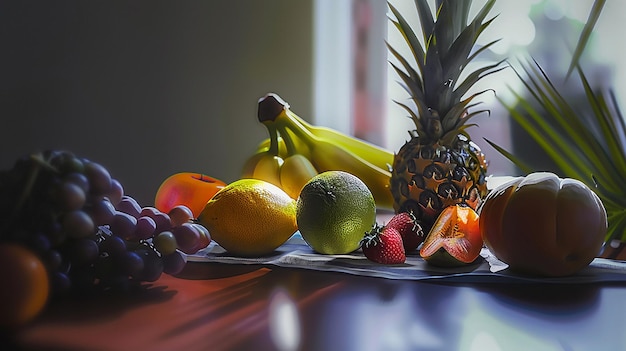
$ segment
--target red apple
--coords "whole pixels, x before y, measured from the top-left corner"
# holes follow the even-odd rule
[[[165,180],[160,186],[155,197],[155,207],[160,211],[167,213],[173,208],[179,205],[185,205],[192,211],[194,218],[197,218],[204,208],[207,202],[220,190],[227,185],[221,180],[199,173],[185,172],[181,172],[172,175]]]

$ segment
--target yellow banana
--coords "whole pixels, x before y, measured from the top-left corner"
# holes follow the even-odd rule
[[[280,180],[282,189],[292,198],[297,199],[301,190],[308,181],[319,173],[308,158],[301,154],[294,154],[284,159],[284,161],[280,169]]]
[[[259,121],[272,121],[276,115],[281,110],[285,110],[288,118],[292,125],[299,125],[299,129],[303,127],[318,138],[326,140],[331,143],[336,144],[347,149],[356,155],[382,169],[390,170],[393,163],[394,153],[382,147],[355,137],[344,134],[331,128],[312,125],[296,114],[289,108],[289,104],[277,95],[272,93],[267,95],[259,100]],[[309,148],[290,132],[290,135],[298,152],[308,157]],[[264,143],[270,143],[268,138]]]
[[[270,149],[271,142],[271,138],[267,138],[258,144],[255,154],[249,157],[245,162],[241,172],[242,178],[254,178],[253,174],[256,166],[260,159],[264,157]],[[278,146],[278,151],[276,155],[284,159],[289,156],[286,146],[285,142],[281,136],[277,136]]]
[[[374,144],[340,132],[331,128],[311,125],[292,111],[288,109],[286,113],[290,120],[297,122],[318,138],[323,139],[342,147],[350,151],[365,160],[383,169],[389,170],[393,162],[394,156],[393,152]]]
[[[242,168],[241,175],[242,178],[253,178],[254,176],[254,170],[257,164],[262,157],[264,157],[267,152],[268,148],[267,149],[263,149],[259,151],[258,151],[246,160]]]
[[[271,121],[277,126],[278,130],[287,130],[307,145],[310,154],[309,159],[318,172],[333,170],[342,170],[353,174],[358,177],[368,186],[374,197],[378,208],[393,209],[393,200],[390,188],[390,172],[385,164],[385,168],[379,167],[353,152],[348,148],[329,140],[316,136],[297,119],[290,117],[290,111],[287,104],[282,104],[282,108],[275,104],[280,104],[280,100],[267,100],[267,103],[276,105],[269,111],[278,112],[277,116],[264,116],[263,121]]]
[[[256,153],[247,159],[242,170],[242,178],[252,178],[264,180],[280,187],[292,198],[297,198],[302,188],[313,176],[317,175],[317,171],[308,158],[308,147],[291,132],[284,128],[280,128],[272,121],[261,121],[267,127],[270,137],[259,144]]]
[[[252,174],[252,178],[264,180],[273,184],[281,188],[280,175],[280,169],[284,162],[284,161],[280,156],[274,155],[268,151],[259,158],[256,164]]]
[[[393,153],[375,145],[327,128],[310,125],[290,110],[288,104],[272,93],[259,100],[259,119],[270,131],[269,147],[266,140],[260,144],[260,149],[276,157],[259,157],[250,163],[256,162],[255,177],[265,177],[266,179],[278,169],[280,187],[295,198],[304,184],[319,172],[334,170],[342,170],[353,174],[361,179],[370,189],[379,208],[393,210],[393,200],[390,188],[390,167],[394,157]],[[284,146],[285,153],[278,154],[279,139]],[[284,161],[277,163],[276,156]]]
[[[317,170],[309,159],[308,147],[303,151],[303,141],[297,137],[287,129],[277,124],[276,128],[279,134],[283,136],[288,155],[285,159],[283,164],[280,169],[280,180],[282,188],[293,198],[298,198],[302,187],[313,177],[318,174]]]

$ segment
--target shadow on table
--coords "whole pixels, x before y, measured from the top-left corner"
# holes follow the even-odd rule
[[[89,320],[93,320],[95,315],[100,320],[114,319],[132,308],[137,308],[148,305],[162,303],[171,299],[177,294],[177,291],[156,283],[143,283],[140,285],[126,290],[104,291],[91,291],[88,293],[78,294],[52,299],[40,319],[44,321],[48,318],[57,318],[57,316],[63,316],[62,322],[72,323]]]

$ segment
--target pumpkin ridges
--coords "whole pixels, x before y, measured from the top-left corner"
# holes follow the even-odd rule
[[[518,177],[514,181],[497,186],[487,197],[480,211],[479,226],[485,245],[498,259],[509,265],[510,269],[525,274],[547,276],[564,276],[572,274],[588,265],[600,252],[607,229],[606,211],[594,192],[581,182],[574,180],[564,180],[551,173],[538,172],[524,177]]]

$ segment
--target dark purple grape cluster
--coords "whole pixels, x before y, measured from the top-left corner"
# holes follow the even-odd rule
[[[177,206],[167,214],[151,206],[142,206],[132,197],[125,194],[122,184],[109,173],[101,164],[77,156],[71,152],[59,150],[50,150],[31,154],[17,160],[12,169],[0,171],[0,242],[19,242],[32,249],[41,259],[49,271],[52,293],[56,295],[100,289],[124,289],[133,285],[157,280],[163,273],[177,275],[185,266],[187,254],[192,254],[208,246],[211,240],[208,230],[195,221],[190,210],[184,206]]]

